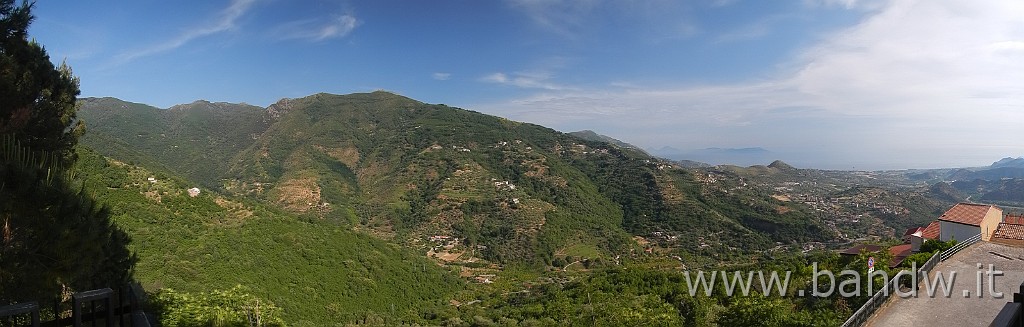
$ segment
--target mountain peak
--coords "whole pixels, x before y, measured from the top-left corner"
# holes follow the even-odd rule
[[[583,130],[575,132],[567,133],[573,136],[586,140],[591,141],[595,141],[608,143],[622,148],[631,149],[635,149],[643,152],[640,148],[633,145],[617,139],[604,135],[595,132],[591,130]]]
[[[775,160],[766,167],[773,168],[783,170],[792,170],[796,169],[796,168],[780,160]]]
[[[1024,168],[1024,157],[1013,158],[1011,157],[1006,157],[995,162],[989,167],[993,168],[1010,167]]]
[[[200,99],[187,104],[180,104],[172,106],[166,110],[171,111],[202,110],[216,111],[240,109],[250,109],[261,108],[244,103],[216,102]]]

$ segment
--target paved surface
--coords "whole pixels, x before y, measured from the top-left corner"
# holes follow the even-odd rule
[[[985,242],[979,242],[961,251],[946,261],[939,263],[929,276],[933,281],[936,273],[942,273],[946,279],[955,271],[956,275],[948,299],[938,286],[934,296],[929,296],[922,281],[917,297],[901,298],[897,296],[890,300],[865,326],[877,327],[890,326],[988,326],[1001,309],[1005,303],[1012,301],[1013,293],[1018,292],[1021,284],[1024,280],[1024,249]],[[989,263],[993,265],[994,270],[1002,271],[1003,275],[990,278],[986,275]],[[981,272],[981,288],[983,292],[979,299],[977,292],[978,272]],[[990,290],[990,284],[994,285],[994,291],[1003,293],[1001,298],[994,298]],[[978,263],[982,264],[982,269],[978,268]]]

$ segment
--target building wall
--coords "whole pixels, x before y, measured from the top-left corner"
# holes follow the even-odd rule
[[[1003,210],[992,206],[988,211],[985,217],[980,225],[980,229],[982,232],[982,241],[989,241],[992,235],[997,228],[1003,217]]]
[[[948,241],[952,239],[955,239],[959,241],[963,241],[980,233],[982,229],[977,226],[968,225],[945,221],[940,221],[940,241]]]

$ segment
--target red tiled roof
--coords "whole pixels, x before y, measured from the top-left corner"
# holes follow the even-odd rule
[[[905,232],[902,237],[902,241],[910,243],[913,235],[921,236],[924,229],[924,227],[915,227],[907,230]]]
[[[994,238],[998,238],[1016,240],[1024,240],[1024,225],[1018,224],[1004,223],[1000,223],[997,228],[993,235]]]
[[[1008,223],[1015,224],[1024,225],[1024,214],[1015,214],[1009,213],[1004,217],[1003,222]]]
[[[841,251],[840,254],[847,255],[856,255],[860,254],[861,250],[864,250],[868,252],[876,252],[881,250],[882,248],[881,246],[869,244],[860,244],[845,250]]]
[[[927,239],[935,240],[939,239],[940,233],[940,225],[938,221],[932,221],[924,230],[922,233],[922,238]]]
[[[892,257],[889,263],[890,268],[898,266],[905,258],[913,253],[911,250],[911,244],[902,244],[887,248]],[[867,252],[876,252],[880,251],[884,248],[882,246],[870,244],[860,244],[840,252],[843,255],[858,255],[863,250]]]
[[[899,265],[906,257],[912,254],[911,247],[913,246],[910,244],[901,244],[889,248],[888,250],[892,256],[891,261],[890,259],[889,267],[895,267]]]
[[[944,221],[954,222],[968,225],[979,226],[989,210],[996,208],[990,205],[962,203],[958,203],[948,210],[941,216],[937,219]]]
[[[904,237],[912,235],[917,232],[925,230],[924,229],[924,227],[915,227],[907,230],[903,235]]]

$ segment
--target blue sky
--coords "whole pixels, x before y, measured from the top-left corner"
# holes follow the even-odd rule
[[[1024,1],[878,0],[803,0],[787,1],[719,0],[629,1],[625,0],[303,1],[267,0],[169,1],[37,1],[31,35],[46,46],[54,61],[66,60],[81,79],[82,96],[110,96],[164,108],[201,99],[267,106],[281,98],[324,92],[341,94],[384,89],[430,103],[443,103],[567,131],[590,129],[650,149],[668,146],[681,149],[763,147],[795,166],[846,169],[924,168],[986,165],[1002,157],[1024,154]]]

